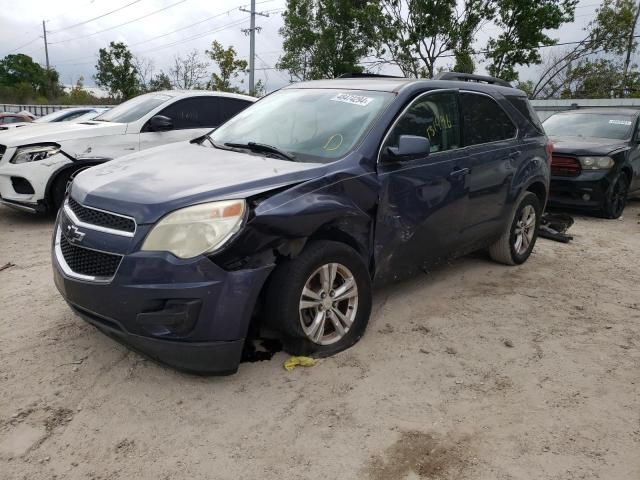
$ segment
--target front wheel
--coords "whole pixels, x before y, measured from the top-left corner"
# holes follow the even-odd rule
[[[311,242],[296,258],[280,263],[269,282],[266,297],[267,324],[282,333],[285,350],[294,355],[328,356],[350,347],[360,339],[367,325],[371,309],[371,289],[369,273],[364,262],[355,250],[341,243],[328,241]]]
[[[511,221],[499,239],[491,246],[489,250],[491,258],[496,261],[508,265],[518,265],[524,263],[529,257],[533,249],[537,239],[542,210],[540,201],[534,193],[526,191],[520,198],[516,208],[512,216]]]
[[[626,205],[629,187],[629,180],[625,172],[621,172],[616,175],[608,192],[603,205],[602,213],[605,218],[612,219],[618,219],[622,214]]]

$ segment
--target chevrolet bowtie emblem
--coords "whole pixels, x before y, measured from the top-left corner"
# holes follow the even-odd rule
[[[70,241],[75,242],[82,242],[86,234],[83,232],[79,231],[77,227],[74,225],[67,225],[66,231],[67,237]]]

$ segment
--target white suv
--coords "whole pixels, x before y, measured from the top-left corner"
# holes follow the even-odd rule
[[[218,92],[194,91],[163,91],[139,96],[127,101],[92,120],[72,124],[66,123],[43,124],[29,128],[21,128],[0,132],[0,201],[6,205],[36,213],[57,210],[62,201],[68,180],[76,171],[137,151],[165,144],[199,137],[217,127],[254,102],[255,98],[243,95]]]

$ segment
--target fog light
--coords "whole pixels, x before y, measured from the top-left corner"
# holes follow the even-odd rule
[[[582,200],[586,202],[590,200],[591,198],[590,194],[586,193],[582,195]]]

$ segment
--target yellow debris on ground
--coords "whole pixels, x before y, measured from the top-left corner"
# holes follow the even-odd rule
[[[284,362],[284,368],[288,371],[293,370],[296,366],[300,366],[309,367],[316,365],[316,360],[312,358],[303,356],[293,356]]]

